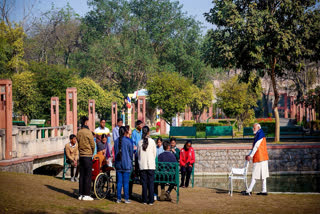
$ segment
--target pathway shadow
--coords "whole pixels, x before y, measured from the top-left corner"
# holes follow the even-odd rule
[[[65,191],[67,190],[62,189],[49,185],[45,185],[47,188],[53,190],[57,192],[62,193],[70,197],[75,198],[76,198],[77,194],[77,190],[75,189],[73,189],[73,192]]]

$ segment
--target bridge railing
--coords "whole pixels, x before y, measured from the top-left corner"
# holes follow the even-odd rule
[[[18,158],[31,156],[38,155],[43,155],[51,153],[63,151],[65,144],[69,142],[69,137],[73,130],[72,125],[63,125],[65,126],[52,127],[38,128],[35,126],[31,126],[23,127],[13,126],[12,139],[12,158]],[[5,147],[4,134],[1,134],[0,130],[0,151],[1,157],[0,161],[4,159]]]

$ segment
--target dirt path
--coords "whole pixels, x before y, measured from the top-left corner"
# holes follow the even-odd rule
[[[152,206],[144,205],[134,200],[131,204],[118,204],[109,200],[97,200],[89,202],[79,201],[75,198],[78,191],[78,183],[72,183],[69,181],[63,181],[57,178],[45,176],[0,172],[0,213],[245,213],[320,213],[320,195],[288,195],[250,196],[241,196],[238,192],[231,197],[223,190],[201,188],[197,187],[180,190],[180,201],[178,205],[175,202],[175,191],[172,192],[174,202],[157,202]],[[139,196],[141,192],[141,186],[135,185],[133,191]]]

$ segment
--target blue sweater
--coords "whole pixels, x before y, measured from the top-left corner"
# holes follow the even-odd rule
[[[173,154],[169,151],[165,151],[159,155],[158,158],[158,162],[177,162],[175,155]]]
[[[133,143],[131,139],[123,136],[121,144],[122,156],[121,160],[117,160],[117,155],[119,152],[119,138],[115,141],[114,145],[115,161],[115,167],[117,171],[130,172],[132,168],[133,154]]]

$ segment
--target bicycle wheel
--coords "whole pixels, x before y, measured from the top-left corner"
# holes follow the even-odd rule
[[[94,185],[94,192],[95,196],[99,199],[103,199],[107,197],[107,196],[110,192],[109,184],[109,180],[108,176],[104,173],[99,173],[101,174],[98,174],[95,180]]]

